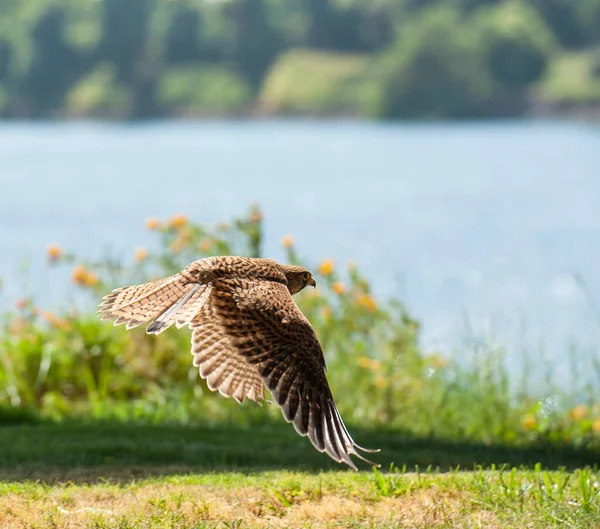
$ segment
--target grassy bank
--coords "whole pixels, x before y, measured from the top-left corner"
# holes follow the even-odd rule
[[[88,295],[88,304],[66,308],[61,312],[50,312],[36,304],[35,296],[19,299],[14,310],[4,316],[0,325],[0,407],[13,411],[0,414],[0,423],[9,421],[9,415],[27,413],[53,420],[84,418],[194,424],[199,421],[226,422],[243,426],[282,418],[276,406],[240,405],[208,390],[191,363],[189,330],[170,329],[159,336],[148,336],[141,327],[130,331],[99,320],[93,312],[100,298],[116,286],[138,283],[172,274],[200,256],[220,254],[260,255],[262,240],[262,214],[256,206],[246,215],[227,223],[208,226],[195,224],[182,214],[167,220],[149,218],[146,227],[156,234],[159,244],[155,253],[139,247],[123,260],[84,261],[54,243],[47,248],[50,267],[70,267],[74,286]],[[291,236],[282,239],[288,262],[300,262],[316,273],[318,289],[298,295],[297,301],[315,328],[325,352],[330,383],[344,420],[368,428],[392,428],[416,435],[487,444],[570,446],[577,448],[600,447],[600,409],[594,387],[577,384],[582,367],[574,354],[570,383],[538,382],[547,368],[540,359],[530,358],[529,367],[519,378],[508,373],[501,348],[476,340],[466,345],[459,362],[419,346],[419,325],[400,301],[375,298],[368,280],[351,262],[343,266],[326,256],[318,264],[305,263]]]
[[[575,355],[571,383],[531,385],[546,368],[538,358],[518,380],[508,374],[501,349],[475,340],[467,346],[461,363],[419,346],[419,325],[400,301],[375,298],[368,280],[352,263],[341,265],[326,255],[320,263],[305,263],[290,234],[281,240],[289,262],[301,262],[314,271],[319,288],[297,297],[300,306],[313,324],[325,350],[330,382],[341,412],[358,444],[381,449],[373,458],[382,465],[380,473],[362,465],[359,473],[350,472],[316,451],[285,422],[276,406],[240,405],[209,391],[190,362],[189,331],[171,329],[157,337],[100,322],[93,312],[100,298],[114,287],[166,276],[201,256],[217,254],[261,255],[263,214],[254,206],[245,216],[217,225],[197,225],[181,214],[166,220],[149,218],[145,227],[157,235],[158,251],[136,248],[128,258],[86,262],[55,243],[46,248],[50,267],[70,267],[73,286],[88,294],[89,303],[52,313],[37,305],[35,296],[22,298],[0,324],[0,528],[67,528],[360,527],[487,527],[496,528],[599,527],[600,511],[598,462],[600,458],[600,409],[593,387],[578,387]]]
[[[377,459],[387,466],[383,472],[343,470],[324,456],[315,452],[306,439],[300,439],[283,424],[265,424],[247,429],[234,426],[135,425],[110,422],[69,422],[59,425],[49,423],[0,427],[0,526],[48,528],[85,527],[101,528],[280,527],[516,527],[596,527],[600,518],[599,473],[584,465],[596,462],[598,454],[586,450],[527,448],[449,442],[433,438],[419,439],[403,432],[358,430],[357,437],[383,448]]]

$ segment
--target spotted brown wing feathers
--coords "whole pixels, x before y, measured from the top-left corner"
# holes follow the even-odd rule
[[[354,455],[371,465],[378,466],[364,457],[356,450],[373,451],[363,449],[356,444],[345,427],[333,399],[325,374],[325,364],[320,344],[310,324],[295,304],[286,286],[271,282],[232,280],[216,281],[213,293],[213,306],[232,344],[249,363],[255,365],[265,385],[269,389],[287,421],[292,423],[299,434],[308,437],[317,450],[327,453],[334,461],[347,463],[353,470],[357,468],[350,456]]]
[[[207,303],[189,324],[192,329],[192,343],[193,365],[199,368],[200,376],[205,379],[210,390],[219,392],[226,397],[232,397],[241,404],[246,399],[252,400],[260,404],[265,399],[263,383],[255,368],[251,365],[232,347],[217,318],[213,313],[210,303]]]

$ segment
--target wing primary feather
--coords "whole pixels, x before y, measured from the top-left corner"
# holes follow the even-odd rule
[[[146,332],[149,334],[158,334],[165,330],[174,322],[169,322],[171,316],[178,312],[183,307],[196,291],[197,291],[204,285],[195,284],[187,293],[176,302],[170,306],[163,312],[147,327]]]

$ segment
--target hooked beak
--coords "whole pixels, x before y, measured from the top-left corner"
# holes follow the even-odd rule
[[[307,286],[309,285],[313,287],[314,288],[316,288],[316,283],[315,279],[311,277],[309,281],[307,282]]]

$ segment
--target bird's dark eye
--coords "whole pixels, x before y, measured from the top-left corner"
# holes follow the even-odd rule
[[[308,281],[310,279],[311,275],[309,272],[303,272],[302,277],[304,281]]]

